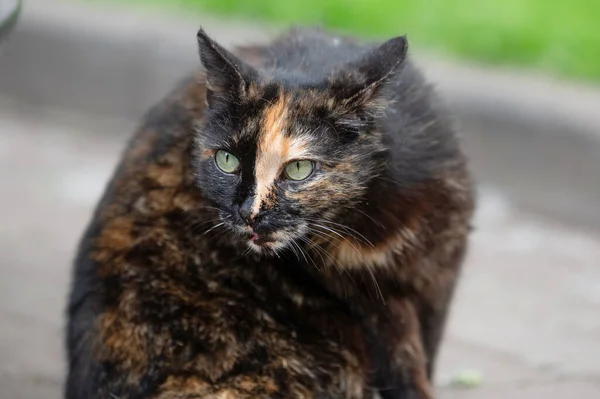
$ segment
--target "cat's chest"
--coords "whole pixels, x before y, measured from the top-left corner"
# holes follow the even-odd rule
[[[343,392],[349,397],[361,398],[367,376],[365,370],[370,369],[369,358],[360,324],[347,309],[318,285],[291,260],[247,260],[226,250],[212,249],[187,258],[187,266],[178,268],[162,268],[159,261],[144,264],[133,262],[115,283],[121,288],[118,298],[100,319],[101,332],[110,360],[133,365],[139,370],[165,365],[196,371],[200,381],[219,381],[225,378],[235,382],[239,378],[278,376],[277,386],[316,390],[342,387],[355,393]],[[111,349],[118,349],[113,356],[109,355]]]

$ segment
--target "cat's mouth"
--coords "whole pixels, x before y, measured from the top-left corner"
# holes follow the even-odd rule
[[[270,233],[259,233],[252,231],[247,235],[248,239],[247,244],[251,249],[260,254],[277,254],[278,251],[283,249],[287,246],[287,242],[285,238],[285,233],[278,231]]]
[[[254,232],[249,235],[247,245],[257,253],[262,254],[274,252],[282,245],[269,234],[259,234]]]
[[[249,248],[258,254],[269,255],[277,255],[279,251],[283,250],[293,244],[294,240],[306,233],[306,227],[304,226],[283,228],[275,230],[267,230],[263,228],[257,228],[247,225],[235,225],[231,227],[242,239]]]
[[[252,243],[258,246],[265,246],[270,243],[274,243],[275,241],[269,234],[265,235],[266,234],[259,234],[255,232],[252,232],[249,239]]]

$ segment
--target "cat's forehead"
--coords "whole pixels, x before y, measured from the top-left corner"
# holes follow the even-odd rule
[[[288,92],[282,92],[275,99],[267,104],[258,115],[256,130],[254,136],[257,147],[257,154],[262,156],[263,160],[268,159],[274,160],[278,157],[280,162],[285,162],[289,160],[303,158],[310,155],[309,146],[313,138],[311,130],[299,123],[298,116],[298,104],[297,97]]]
[[[302,124],[311,120],[318,111],[325,111],[329,101],[327,95],[316,90],[305,89],[301,90],[295,90],[285,89],[281,86],[276,89],[267,89],[263,90],[250,86],[247,99],[249,106],[248,108],[253,110],[244,121],[248,126],[239,135],[252,134],[252,130],[265,130],[270,131],[274,126],[278,126],[283,133],[289,135],[306,133],[303,129],[297,130]]]
[[[273,151],[275,147],[279,147],[279,152],[284,153],[297,152],[303,150],[313,141],[317,139],[318,129],[315,128],[315,113],[327,105],[324,96],[314,91],[295,91],[279,89],[275,95],[262,92],[251,88],[249,92],[250,112],[241,116],[239,128],[232,132],[232,139],[235,144],[243,143],[257,145],[259,152],[266,152]],[[295,154],[299,156],[303,154]]]

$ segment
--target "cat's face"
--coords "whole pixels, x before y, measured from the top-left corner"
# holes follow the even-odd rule
[[[263,253],[273,253],[287,247],[292,249],[312,236],[334,234],[322,220],[335,221],[336,217],[363,200],[369,183],[384,165],[386,147],[382,137],[374,127],[374,109],[382,104],[373,98],[374,88],[363,82],[353,91],[341,94],[336,86],[351,78],[347,73],[340,80],[321,85],[290,85],[285,82],[260,79],[258,72],[250,69],[200,32],[201,57],[207,70],[208,108],[206,121],[199,130],[195,152],[197,183],[218,209],[223,226],[240,235],[253,250]]]
[[[287,92],[282,86],[273,85],[265,90],[256,88],[257,97],[239,105],[229,107],[212,115],[198,140],[198,169],[199,183],[207,196],[218,206],[223,223],[232,230],[246,236],[249,246],[257,251],[266,248],[277,250],[290,245],[293,240],[301,242],[307,234],[315,231],[323,218],[331,220],[362,197],[371,177],[375,173],[377,153],[383,150],[379,138],[374,136],[362,137],[339,126],[329,114],[322,93],[296,90]],[[235,119],[224,115],[232,112],[236,115]]]

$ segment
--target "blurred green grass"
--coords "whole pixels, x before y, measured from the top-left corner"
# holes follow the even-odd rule
[[[285,24],[316,24],[373,38],[389,37],[407,33],[410,41],[423,48],[461,59],[496,64],[529,67],[549,73],[574,78],[600,80],[600,0],[357,0],[172,0],[161,4],[182,7],[191,10],[206,10],[217,14],[241,16],[272,21]]]

